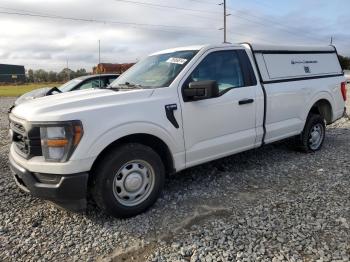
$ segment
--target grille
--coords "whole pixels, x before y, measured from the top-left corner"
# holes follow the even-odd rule
[[[14,143],[16,147],[18,153],[25,157],[28,157],[29,155],[29,150],[28,143],[26,143],[27,137],[27,135],[24,126],[20,124],[15,122],[11,122],[10,126],[13,132],[12,135],[12,140]]]
[[[25,128],[23,127],[24,126],[18,123],[13,122],[13,126],[16,127],[14,128],[23,134],[25,133]]]
[[[29,158],[33,156],[38,156],[42,155],[41,149],[40,138],[40,131],[39,127],[30,127],[30,126],[26,129],[21,123],[15,122],[11,120],[10,125],[10,127],[12,131],[12,140],[15,145],[16,152],[25,158]]]

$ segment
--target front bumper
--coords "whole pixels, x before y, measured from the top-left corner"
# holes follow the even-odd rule
[[[66,209],[73,211],[83,211],[86,207],[86,198],[87,194],[88,172],[67,175],[32,173],[15,162],[10,153],[9,160],[11,169],[16,183],[22,190],[35,196],[44,199],[49,200]]]
[[[62,174],[62,176],[67,175],[73,174],[84,173],[90,170],[95,158],[88,158],[76,160],[70,160],[66,162],[49,162],[45,160],[43,156],[36,156],[29,159],[25,159],[16,152],[15,146],[12,142],[10,149],[10,154],[16,164],[32,172],[47,174]]]

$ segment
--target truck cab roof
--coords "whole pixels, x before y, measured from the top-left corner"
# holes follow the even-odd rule
[[[169,53],[180,51],[193,50],[198,50],[216,48],[232,46],[233,47],[240,47],[240,45],[238,44],[205,44],[201,45],[193,45],[189,46],[179,47],[168,49],[162,50],[154,53],[149,56],[155,55]]]
[[[289,51],[296,52],[335,52],[335,47],[331,45],[325,46],[301,46],[303,45],[298,46],[278,45],[270,45],[255,43],[233,43],[235,44],[229,43],[222,43],[220,44],[211,44],[195,45],[179,47],[168,49],[162,50],[151,54],[150,56],[155,55],[176,52],[176,51],[197,50],[202,50],[215,48],[228,47],[242,47],[254,50],[254,52],[261,51],[269,51],[276,52],[281,51],[285,52]]]

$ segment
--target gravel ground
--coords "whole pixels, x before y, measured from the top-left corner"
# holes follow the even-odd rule
[[[32,197],[20,191],[15,184],[10,174],[7,157],[8,151],[6,110],[14,100],[10,98],[0,98],[0,195],[0,261],[44,261],[48,260],[63,261],[81,260],[86,261],[100,260],[109,261],[308,261],[350,261],[350,255],[350,164],[349,160],[350,132],[350,120],[343,119],[328,127],[326,141],[322,150],[313,154],[305,154],[294,151],[288,141],[278,143],[199,166],[174,175],[168,179],[163,195],[149,211],[134,218],[122,220],[103,215],[91,202],[86,214],[74,214],[59,209],[50,203]]]

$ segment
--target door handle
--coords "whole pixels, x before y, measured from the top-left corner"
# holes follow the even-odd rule
[[[254,102],[254,99],[244,99],[239,101],[239,105],[249,104]]]

